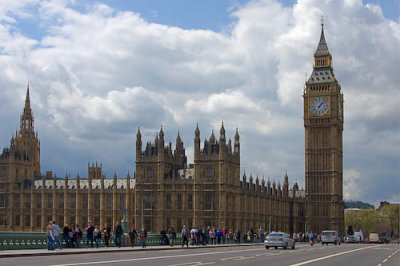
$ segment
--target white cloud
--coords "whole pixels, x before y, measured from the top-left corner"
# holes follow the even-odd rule
[[[361,177],[361,176],[360,172],[355,169],[348,169],[344,171],[343,176],[343,183],[344,181],[343,188],[344,199],[349,200],[359,199],[363,196],[363,192],[364,190],[360,181]]]
[[[252,1],[238,8],[231,15],[238,21],[230,26],[231,32],[220,33],[207,30],[188,30],[148,22],[137,13],[127,11],[119,12],[103,4],[89,4],[86,11],[76,8],[74,1],[11,1],[12,5],[0,6],[0,57],[3,73],[0,77],[0,119],[5,126],[0,137],[1,146],[7,145],[23,103],[26,80],[30,80],[33,109],[44,152],[42,164],[46,169],[56,167],[62,172],[71,172],[99,156],[110,172],[133,168],[134,134],[138,125],[143,128],[144,138],[152,138],[162,124],[166,129],[166,136],[180,130],[188,152],[192,152],[194,126],[199,121],[203,137],[210,134],[212,128],[218,131],[222,120],[232,138],[235,127],[239,128],[242,145],[242,165],[247,171],[280,179],[288,169],[290,179],[304,180],[304,139],[302,95],[305,73],[312,71],[313,55],[319,39],[321,14],[325,19],[325,35],[333,57],[334,69],[345,97],[344,156],[346,198],[357,181],[363,184],[363,192],[356,192],[351,198],[364,197],[376,202],[376,197],[386,198],[386,194],[370,193],[379,185],[378,170],[374,169],[371,160],[385,165],[386,182],[395,183],[399,172],[400,127],[399,122],[399,67],[400,23],[385,19],[379,5],[363,5],[362,0],[340,1],[299,0],[293,7],[285,7],[277,1]],[[24,35],[17,22],[23,18],[30,18],[42,31],[43,36],[37,39]],[[71,160],[61,165],[50,154],[61,153],[61,148]],[[46,145],[46,141],[65,145]]]

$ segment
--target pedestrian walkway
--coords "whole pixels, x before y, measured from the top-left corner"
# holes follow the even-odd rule
[[[0,250],[0,258],[9,257],[35,256],[67,255],[95,253],[116,252],[145,251],[143,250],[159,250],[182,249],[188,249],[187,247],[182,247],[177,245],[172,247],[170,246],[150,246],[143,248],[139,246],[131,247],[122,247],[120,248],[116,247],[112,247],[104,248],[106,247],[98,248],[78,248],[80,249],[72,248],[65,248],[61,250],[34,249],[18,250]],[[227,244],[223,245],[201,245],[189,246],[189,249],[197,248],[215,248],[233,246],[240,246],[239,245],[233,244]],[[263,243],[255,243],[251,244],[245,243],[247,244],[240,244],[241,246],[260,245]]]

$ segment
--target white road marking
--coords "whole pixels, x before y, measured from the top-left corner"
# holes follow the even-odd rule
[[[215,262],[203,262],[205,263],[201,262],[197,261],[198,262],[192,262],[177,264],[171,264],[167,266],[193,266],[206,265],[215,264]]]
[[[385,263],[388,259],[386,259],[381,262]]]
[[[379,246],[377,245],[373,246],[372,246],[356,249],[352,250],[338,253],[334,254],[319,258],[306,261],[295,264],[289,265],[292,266],[298,266],[307,264],[318,261],[341,255],[358,251],[375,247]]]
[[[262,249],[243,249],[239,250],[226,251],[212,252],[202,253],[190,254],[172,255],[166,256],[148,257],[140,258],[136,258],[119,260],[99,261],[86,262],[76,263],[61,264],[49,265],[50,266],[68,266],[85,265],[102,264],[119,263],[123,262],[140,261],[151,260],[169,258],[183,257],[196,256],[211,255],[215,254],[228,253],[245,252],[259,250],[264,250]]]

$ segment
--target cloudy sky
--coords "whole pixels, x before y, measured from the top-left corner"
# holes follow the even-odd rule
[[[189,161],[193,161],[193,141],[195,125],[199,123],[202,140],[209,138],[212,128],[218,133],[223,120],[228,137],[233,137],[237,126],[241,136],[241,159],[242,171],[281,182],[287,170],[290,182],[297,181],[304,186],[304,136],[302,95],[306,76],[312,72],[313,55],[320,37],[320,17],[324,15],[326,40],[333,57],[334,69],[345,96],[344,153],[344,199],[363,200],[374,204],[382,200],[399,201],[400,151],[400,73],[399,66],[400,48],[399,1],[358,0],[214,1],[110,1],[63,1],[15,0],[0,2],[0,148],[8,146],[12,135],[18,127],[28,80],[31,88],[31,101],[37,130],[41,141],[41,159],[42,171],[51,170],[61,177],[65,174],[87,176],[87,162],[103,162],[103,170],[109,178],[116,172],[119,178],[134,170],[136,129],[140,125],[144,142],[152,140],[162,124],[167,141],[174,143],[178,130],[184,142]]]

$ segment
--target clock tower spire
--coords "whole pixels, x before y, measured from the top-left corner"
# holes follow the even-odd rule
[[[321,21],[321,36],[316,50],[314,54],[314,62],[313,71],[306,83],[305,89],[303,97],[304,101],[305,152],[305,174],[306,196],[306,231],[319,232],[326,229],[336,230],[340,232],[344,230],[343,180],[343,143],[342,139],[343,129],[343,96],[341,92],[341,87],[335,77],[332,65],[332,58],[325,38],[323,21]]]

